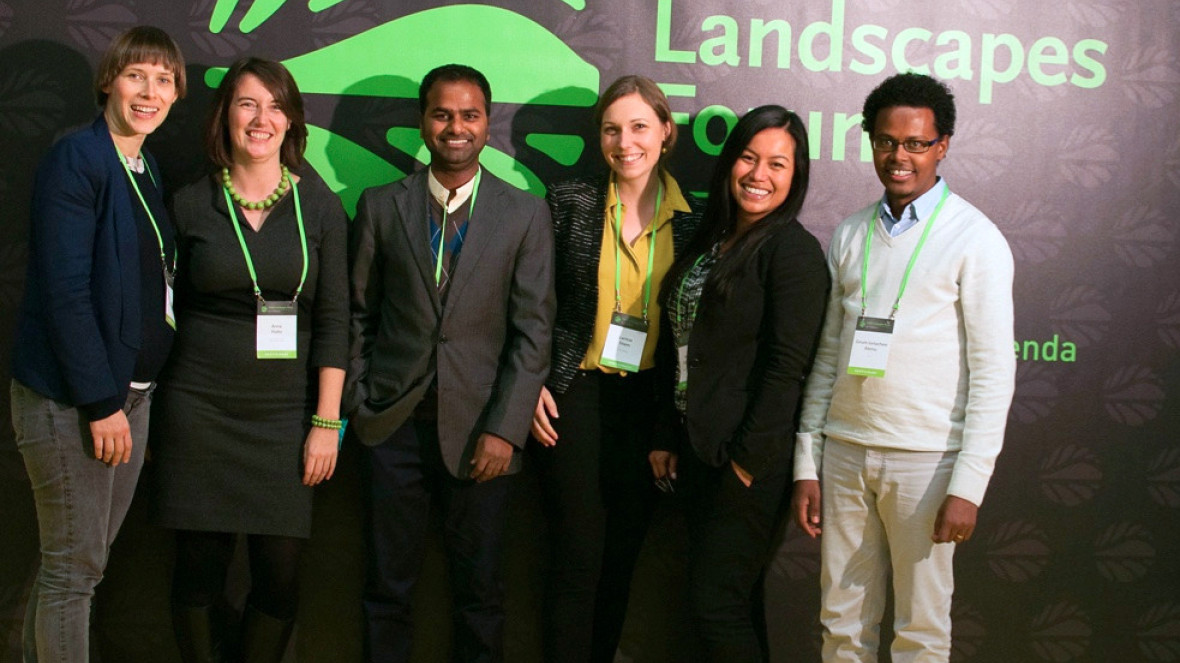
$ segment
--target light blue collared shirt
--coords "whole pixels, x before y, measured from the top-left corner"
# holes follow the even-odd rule
[[[948,187],[943,178],[939,177],[935,185],[929,190],[902,209],[901,219],[896,219],[892,216],[887,198],[884,194],[879,205],[881,218],[888,233],[892,237],[897,237],[921,221],[930,217],[944,192]]]

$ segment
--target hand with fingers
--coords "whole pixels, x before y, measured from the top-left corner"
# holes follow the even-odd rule
[[[337,460],[339,444],[339,431],[313,426],[310,430],[304,445],[303,456],[304,471],[302,481],[305,486],[315,486],[329,479],[333,476]]]
[[[664,450],[654,450],[649,453],[649,460],[656,487],[666,493],[674,492],[674,482],[677,476],[678,455],[672,452]]]
[[[821,497],[820,482],[816,480],[797,480],[794,485],[791,503],[791,511],[793,519],[803,532],[813,539],[817,537],[822,533],[821,526]]]
[[[93,441],[95,458],[112,467],[122,463],[128,463],[131,457],[132,441],[129,423],[125,413],[120,409],[116,412],[102,419],[90,422],[89,426]]]
[[[514,452],[514,446],[505,439],[491,433],[484,433],[479,437],[474,455],[471,461],[472,469],[469,477],[478,482],[488,481],[502,475],[507,471]]]
[[[551,447],[556,445],[558,435],[551,423],[551,419],[555,419],[559,417],[558,411],[554,400],[548,389],[543,386],[534,413],[531,429],[532,436],[543,446]]]
[[[964,543],[972,537],[976,523],[978,506],[967,500],[953,495],[948,495],[939,509],[931,539],[936,543]]]

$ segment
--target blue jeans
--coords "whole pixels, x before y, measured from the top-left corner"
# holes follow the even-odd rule
[[[74,663],[88,661],[90,602],[106,566],[110,547],[129,508],[143,462],[149,419],[150,392],[130,391],[124,410],[130,423],[132,442],[131,462],[111,467],[95,459],[88,421],[75,407],[47,399],[14,380],[11,385],[12,416],[17,446],[22,455],[34,493],[39,529],[41,556],[40,568],[28,603],[23,640],[26,661]]]

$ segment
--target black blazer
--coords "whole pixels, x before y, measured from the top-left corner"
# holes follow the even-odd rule
[[[609,179],[608,174],[575,179],[548,186],[547,197],[554,225],[555,243],[557,312],[553,335],[553,357],[547,387],[555,393],[563,393],[571,383],[592,339],[598,302],[598,268],[601,253]],[[703,212],[704,204],[693,196],[685,195],[691,212],[675,212],[671,220],[674,254],[678,256],[692,238]]]
[[[76,407],[114,400],[120,407],[126,398],[141,342],[141,301],[138,232],[127,181],[105,119],[101,115],[88,127],[71,134],[56,143],[37,171],[33,195],[28,271],[14,349],[14,378],[45,397]],[[160,182],[160,174],[150,154],[143,150],[147,167]]]
[[[740,265],[727,295],[720,292],[715,278],[717,266],[706,282],[689,340],[687,409],[685,418],[688,440],[699,459],[717,468],[732,460],[757,479],[790,471],[802,384],[812,364],[822,326],[830,280],[824,256],[817,240],[795,220],[774,228],[761,246]]]
[[[429,240],[427,172],[424,168],[399,181],[366,190],[359,200],[350,247],[352,317],[350,363],[344,407],[361,442],[379,445],[410,417],[431,383],[437,379],[439,441],[444,462],[454,476],[466,479],[477,440],[482,433],[489,432],[523,448],[539,393],[548,372],[554,307],[552,228],[545,204],[484,170],[471,223],[444,302],[438,296]],[[521,461],[516,453],[509,471],[518,469]]]

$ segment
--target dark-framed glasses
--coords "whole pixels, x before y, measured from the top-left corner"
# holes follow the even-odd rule
[[[919,154],[927,152],[929,149],[940,141],[942,137],[931,140],[909,139],[901,141],[892,138],[884,137],[875,137],[871,139],[871,145],[873,149],[878,152],[887,153],[892,152],[900,146],[907,152],[913,154]]]

